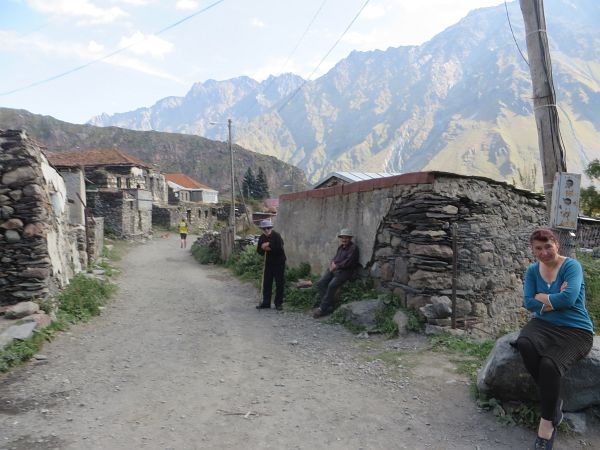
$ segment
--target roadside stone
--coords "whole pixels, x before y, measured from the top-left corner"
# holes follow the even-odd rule
[[[37,313],[39,310],[39,305],[34,302],[21,302],[15,305],[9,306],[5,312],[5,317],[8,319],[18,319]]]
[[[48,315],[43,312],[42,312],[30,315],[23,318],[24,321],[32,321],[36,323],[37,325],[36,329],[41,329],[45,328],[51,324],[52,322],[52,318]]]
[[[408,322],[409,322],[407,314],[403,311],[400,310],[395,313],[393,320],[396,324],[398,328],[398,334],[401,336],[405,336],[409,333],[408,326]]]
[[[516,331],[498,339],[484,366],[479,372],[477,380],[477,386],[480,392],[502,401],[522,401],[526,400],[537,401],[538,395],[537,388],[523,364],[519,352],[509,344],[515,341],[520,332]],[[562,390],[561,394],[564,400],[563,411],[578,411],[600,403],[600,391],[596,383],[600,378],[600,337],[595,336],[592,350],[586,357],[576,363],[567,373],[563,379]]]
[[[587,423],[587,418],[585,413],[564,413],[564,418],[573,432],[581,434],[586,433],[588,428]]]
[[[376,320],[376,311],[381,308],[383,304],[382,300],[378,299],[372,299],[370,300],[365,300],[348,303],[343,305],[337,310],[341,312],[344,323],[350,323],[359,327],[363,327],[368,331],[373,331],[377,329]]]

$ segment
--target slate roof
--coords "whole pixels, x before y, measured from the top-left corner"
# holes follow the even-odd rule
[[[148,164],[118,149],[112,148],[104,149],[92,149],[70,152],[46,153],[50,163],[57,167],[77,167],[82,166],[86,167],[109,166],[133,166],[147,168],[151,168]]]
[[[186,175],[182,173],[165,173],[164,176],[167,182],[173,183],[185,189],[194,190],[215,190],[207,186],[194,180]]]

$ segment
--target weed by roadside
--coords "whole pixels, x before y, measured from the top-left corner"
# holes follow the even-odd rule
[[[0,350],[0,373],[7,372],[10,368],[28,360],[42,349],[44,342],[52,340],[57,332],[66,330],[72,324],[82,321],[87,321],[92,317],[100,314],[102,306],[106,304],[117,288],[108,281],[90,277],[80,273],[71,279],[70,283],[56,299],[40,304],[41,309],[47,313],[51,313],[53,304],[57,304],[56,317],[50,325],[40,330],[35,330],[31,338],[21,341],[14,341],[2,350]],[[109,275],[109,271],[105,269],[105,274]],[[110,267],[107,262],[105,267]],[[118,257],[114,253],[112,257]]]
[[[195,259],[201,264],[217,264],[221,263],[221,259],[219,254],[214,250],[206,246],[198,245],[194,243],[191,248],[191,252]]]
[[[595,258],[588,254],[577,254],[578,261],[583,265],[584,275],[586,290],[586,306],[593,322],[597,327],[600,326],[600,260]]]

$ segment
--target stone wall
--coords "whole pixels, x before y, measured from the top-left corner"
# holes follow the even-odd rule
[[[177,205],[171,205],[164,207],[154,205],[152,212],[152,223],[156,226],[161,226],[169,228],[176,228],[183,217],[188,222],[189,232],[199,234],[213,229],[215,224],[218,220],[215,205],[211,205],[195,203],[181,203]]]
[[[531,257],[527,237],[534,228],[545,223],[545,209],[542,197],[493,180],[433,172],[403,175],[304,192],[282,195],[275,225],[283,235],[290,265],[295,266],[305,261],[321,271],[333,255],[338,244],[334,236],[342,225],[354,228],[356,241],[361,251],[361,262],[379,290],[393,292],[401,297],[406,306],[416,308],[432,303],[438,296],[452,296],[453,260],[457,265],[456,315],[484,332],[495,333],[516,324],[522,313],[522,277]],[[453,228],[457,236],[456,255],[452,246]],[[448,325],[449,321],[439,321],[439,325]]]
[[[69,219],[70,223],[74,224],[85,225],[85,207],[84,203],[86,198],[85,189],[84,172],[80,169],[60,169],[59,172],[64,180],[67,192],[68,199]]]
[[[90,217],[87,218],[87,243],[88,259],[90,262],[96,260],[101,257],[103,252],[104,230],[104,217]]]
[[[95,217],[104,217],[105,233],[111,235],[121,238],[132,238],[149,236],[152,230],[152,207],[144,197],[138,201],[137,189],[128,189],[126,190],[110,190],[88,191],[87,196],[88,206]]]
[[[0,305],[12,304],[25,300],[44,299],[66,285],[71,277],[86,265],[85,242],[85,230],[83,226],[69,226],[66,190],[63,179],[49,164],[40,147],[22,131],[0,131]]]

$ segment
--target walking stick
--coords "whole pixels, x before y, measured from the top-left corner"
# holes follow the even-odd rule
[[[261,290],[260,294],[262,298],[264,290],[264,285],[266,266],[266,259],[267,253],[265,250],[263,260],[263,267],[261,283]],[[261,299],[259,305],[262,304],[263,299]]]

